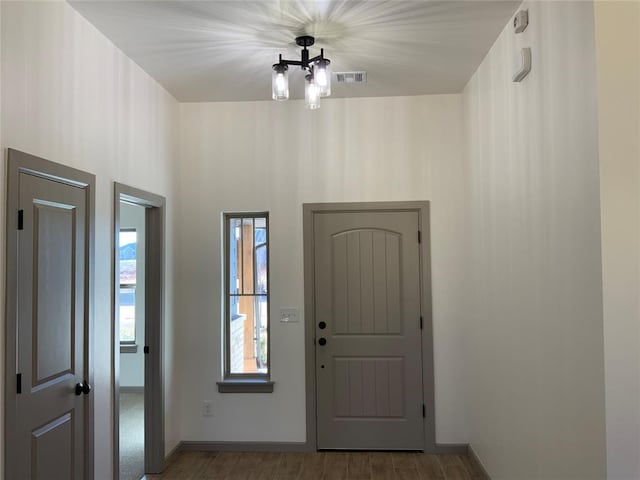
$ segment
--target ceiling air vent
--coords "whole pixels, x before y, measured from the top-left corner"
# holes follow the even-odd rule
[[[359,71],[355,72],[335,72],[336,78],[337,83],[351,84],[366,83],[366,79],[367,75],[365,71]]]

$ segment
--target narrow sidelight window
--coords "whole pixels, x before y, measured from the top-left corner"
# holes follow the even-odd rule
[[[224,325],[225,351],[225,379],[269,379],[269,282],[268,265],[269,251],[268,212],[258,213],[237,214],[229,213],[224,215],[225,255],[225,321]]]

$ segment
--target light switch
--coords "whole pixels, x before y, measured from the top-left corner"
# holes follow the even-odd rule
[[[297,308],[282,308],[281,311],[281,317],[280,321],[283,323],[295,323],[299,322],[299,316]]]

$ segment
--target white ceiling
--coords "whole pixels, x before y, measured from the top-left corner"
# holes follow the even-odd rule
[[[271,96],[271,65],[277,62],[279,52],[287,59],[300,60],[300,49],[295,44],[295,37],[304,34],[316,36],[316,43],[311,49],[311,57],[319,54],[320,47],[325,48],[325,57],[331,59],[333,71],[367,70],[368,80],[366,85],[333,85],[332,97],[386,96],[452,93],[460,92],[516,9],[520,1],[353,0],[106,1],[70,1],[72,6],[100,30],[179,100],[184,102],[266,100]],[[292,98],[303,98],[303,73],[293,66],[289,77]]]

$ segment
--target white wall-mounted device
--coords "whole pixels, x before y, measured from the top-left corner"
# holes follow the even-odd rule
[[[281,314],[280,321],[283,323],[299,323],[299,313],[297,308],[281,308]]]
[[[529,20],[528,19],[528,10],[521,10],[516,13],[513,22],[514,29],[516,34],[521,33],[527,28]]]
[[[521,49],[521,59],[520,63],[519,68],[516,72],[513,77],[513,82],[521,82],[528,74],[531,70],[531,47],[526,47]]]

